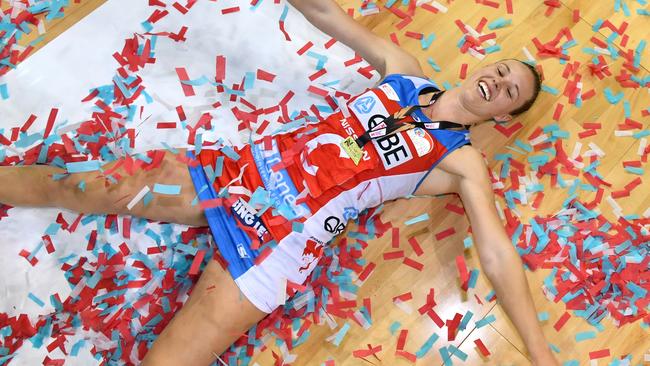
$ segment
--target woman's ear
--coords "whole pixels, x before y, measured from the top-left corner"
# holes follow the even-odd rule
[[[509,114],[503,114],[505,115],[495,116],[492,118],[497,122],[508,122],[512,120],[513,116]]]

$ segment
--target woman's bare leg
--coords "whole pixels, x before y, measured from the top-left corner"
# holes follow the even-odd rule
[[[143,361],[142,366],[170,366],[185,365],[208,366],[235,341],[252,326],[264,318],[267,314],[259,310],[242,295],[229,273],[223,270],[217,262],[212,260],[206,266],[186,303],[174,316],[170,322],[156,340]]]
[[[117,171],[123,176],[117,184],[105,185],[105,178],[97,172],[73,174],[60,181],[54,181],[50,175],[64,173],[63,169],[48,166],[0,167],[0,202],[14,206],[60,207],[83,213],[132,215],[159,221],[173,222],[195,226],[208,226],[204,214],[199,206],[190,206],[196,194],[186,165],[166,150],[164,158],[160,166],[149,171],[139,170],[130,177],[121,167]],[[206,266],[186,303],[176,314],[157,339],[143,361],[144,366],[209,365],[239,337],[248,329],[267,315],[258,309],[243,296],[229,273],[221,268],[217,262],[211,261]],[[172,196],[155,195],[146,208],[141,201],[129,211],[126,205],[146,185],[152,189],[155,183],[175,185],[182,185],[181,194]],[[87,183],[84,193],[77,186],[82,180]],[[115,163],[104,165],[103,170],[110,170]]]
[[[166,151],[163,160],[159,166],[147,171],[138,168],[130,177],[122,166],[116,170],[122,177],[117,183],[106,184],[106,178],[99,172],[74,173],[67,177],[57,181],[52,180],[51,175],[65,173],[64,169],[50,166],[40,165],[13,167],[0,167],[0,203],[17,206],[58,207],[89,214],[114,214],[138,216],[157,221],[171,222],[195,226],[207,226],[207,221],[199,205],[192,206],[191,202],[196,194],[187,166],[176,155]],[[156,183],[181,186],[181,193],[177,195],[165,195],[153,193],[153,200],[145,207],[142,200],[129,210],[126,205],[147,185],[151,191]],[[108,172],[117,162],[113,162],[101,167]],[[85,181],[85,191],[81,190],[78,186],[81,181]],[[179,155],[184,155],[186,150],[180,149]]]

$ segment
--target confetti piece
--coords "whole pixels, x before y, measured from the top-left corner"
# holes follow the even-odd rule
[[[127,209],[130,210],[141,200],[142,200],[145,195],[151,192],[148,186],[144,186],[139,192],[127,205]]]
[[[420,215],[410,219],[404,222],[405,225],[413,225],[413,224],[428,220],[429,220],[429,215],[426,213]]]
[[[376,354],[382,350],[382,346],[380,345],[379,345],[375,347],[371,347],[369,344],[369,349],[364,349],[354,350],[352,353],[354,357],[360,358],[364,358]]]
[[[402,250],[398,250],[400,251],[386,252],[383,255],[383,259],[385,260],[389,260],[403,258],[404,256],[404,251]]]
[[[474,341],[474,342],[476,346],[484,357],[486,357],[490,356],[490,353],[486,346],[483,343],[480,338],[475,340]]]
[[[465,63],[464,62],[461,66],[459,78],[463,80],[466,78],[468,65]]]
[[[199,250],[196,255],[195,255],[189,270],[188,273],[190,275],[195,275],[199,273],[199,268],[205,256],[206,251],[202,250]]]
[[[488,29],[492,30],[502,28],[508,26],[512,24],[512,20],[508,19],[500,18],[498,18],[488,24]]]
[[[401,323],[397,321],[394,321],[391,325],[389,329],[392,335],[401,327]]]
[[[417,256],[420,256],[424,253],[420,245],[415,237],[412,237],[408,239],[408,243],[410,244]]]
[[[334,345],[338,347],[350,328],[350,324],[346,322],[337,333],[336,333],[332,342]]]
[[[195,95],[195,92],[192,86],[186,83],[186,82],[190,80],[186,70],[184,70],[186,69],[181,67],[179,68],[175,68],[177,75],[179,78],[183,92],[186,97]]]
[[[0,84],[0,99],[1,97],[4,101],[5,100],[9,99],[9,92],[7,84]]]
[[[494,314],[489,314],[489,315],[477,321],[476,322],[476,327],[479,328],[480,328],[493,322],[496,320]]]
[[[90,161],[74,162],[66,163],[66,171],[69,173],[79,173],[96,171],[100,170],[101,166],[101,161],[91,160]]]
[[[610,356],[610,352],[609,349],[603,349],[601,350],[589,352],[589,356],[590,360],[593,360],[608,357]]]
[[[403,262],[404,264],[417,270],[418,271],[422,271],[424,264],[421,263],[407,257],[403,259]]]
[[[235,7],[225,8],[221,10],[221,13],[224,15],[233,13],[241,11],[239,10],[241,9],[237,6]]]
[[[155,183],[154,186],[153,192],[156,193],[168,195],[176,195],[180,194],[181,190],[181,186],[179,185],[171,185],[161,184]]]
[[[587,331],[585,332],[580,332],[575,335],[575,338],[577,342],[580,342],[585,340],[592,339],[596,338],[596,333],[592,331]]]
[[[435,234],[435,236],[436,240],[440,241],[454,234],[455,234],[455,229],[452,227],[451,227]]]
[[[28,295],[29,298],[33,301],[40,307],[44,307],[45,305],[46,304],[35,295],[33,293],[29,292]]]
[[[563,314],[556,322],[553,326],[555,330],[559,332],[560,330],[570,318],[570,314],[569,313],[565,311]]]

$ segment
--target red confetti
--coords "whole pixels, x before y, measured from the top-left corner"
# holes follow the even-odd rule
[[[477,339],[473,341],[477,347],[480,351],[482,355],[486,357],[490,356],[490,353],[486,346],[485,346],[481,340],[482,339]]]
[[[458,255],[456,258],[456,264],[460,277],[461,280],[461,284],[464,290],[466,290],[467,283],[469,279],[469,275],[465,261],[465,259],[463,255]]]
[[[433,309],[429,309],[426,313],[439,328],[443,328],[445,324],[444,323],[444,322],[439,316]]]
[[[48,137],[53,127],[54,123],[55,120],[58,113],[58,109],[56,108],[52,108],[50,112],[43,137],[44,139]]]
[[[610,350],[608,349],[603,349],[597,351],[589,352],[589,356],[590,360],[598,359],[608,357],[610,356]]]
[[[563,315],[557,320],[553,327],[554,327],[555,330],[559,332],[560,330],[570,318],[570,314],[569,313],[565,311]]]
[[[327,73],[327,70],[324,68],[323,68],[310,75],[308,80],[313,81],[323,75]]]
[[[407,257],[403,259],[403,262],[404,264],[409,266],[417,270],[418,271],[422,271],[424,264],[421,263]]]
[[[157,125],[157,129],[172,129],[176,128],[176,122],[158,122]]]
[[[258,80],[261,80],[269,82],[273,82],[273,81],[276,76],[276,75],[273,74],[260,69],[257,70],[257,74],[256,76]]]
[[[226,58],[220,55],[216,57],[216,66],[215,81],[218,82],[222,82],[225,78]],[[181,119],[184,120],[184,118]]]
[[[412,299],[412,293],[410,292],[409,292],[393,297],[393,302],[395,302],[397,300],[403,301],[401,302],[407,301]]]
[[[394,353],[398,356],[404,357],[405,358],[412,363],[415,363],[417,359],[416,355],[412,353],[403,350],[399,350]]]
[[[369,345],[370,349],[366,349],[354,350],[352,354],[354,355],[352,356],[359,358],[363,358],[372,355],[374,355],[382,350],[382,346],[381,345],[375,346],[377,347],[372,347]]]
[[[423,251],[416,238],[414,237],[412,237],[408,239],[408,243],[410,244],[417,256],[421,256],[423,253]]]
[[[460,215],[464,215],[464,209],[462,206],[458,206],[451,203],[447,203],[445,206],[445,209]]]
[[[194,96],[195,94],[194,90],[192,86],[184,83],[183,82],[189,80],[189,76],[184,68],[175,68],[177,74],[181,83],[182,89],[185,96]]]
[[[454,317],[454,318],[447,320],[446,325],[447,325],[448,335],[448,341],[452,341],[456,339],[457,333],[458,328],[462,319],[462,314],[456,313]]]
[[[232,13],[240,11],[240,10],[239,6],[235,6],[237,7],[233,7],[222,9],[221,13],[223,14],[223,15]]]
[[[206,252],[205,250],[199,250],[196,255],[195,255],[192,263],[190,268],[188,272],[189,275],[195,275],[199,273],[199,268],[205,256]]]
[[[298,55],[302,55],[313,46],[313,43],[310,41],[308,41],[304,46],[300,48],[297,52]]]
[[[392,248],[399,248],[400,244],[399,229],[398,227],[393,227],[392,230]]]
[[[396,349],[397,351],[405,349],[404,348],[405,344],[408,334],[408,330],[406,329],[402,329],[398,337],[398,341],[396,347]]]
[[[396,251],[383,253],[383,259],[386,260],[390,260],[394,259],[403,258],[404,256],[404,251],[402,250],[398,250],[400,251]]]
[[[576,22],[577,24],[580,19],[580,11],[579,9],[575,9],[573,10],[572,19],[575,24]]]
[[[461,65],[460,74],[460,79],[465,79],[467,74],[468,64],[464,63]]]
[[[553,120],[558,121],[559,121],[563,109],[563,105],[560,103],[559,102],[556,106],[553,116]]]
[[[436,240],[440,241],[454,234],[455,233],[455,229],[452,227],[435,234],[435,236]]]
[[[50,254],[54,252],[55,250],[55,249],[52,242],[50,237],[48,236],[50,235],[44,235],[42,238],[42,240],[45,246],[48,253]]]
[[[27,132],[27,131],[31,126],[33,123],[37,118],[35,115],[31,114],[30,116],[20,129],[21,132]]]
[[[488,0],[483,0],[480,2],[484,5],[489,6],[494,8],[498,8],[500,4],[496,2]]]
[[[524,126],[520,123],[522,122],[516,122],[511,124],[507,127],[506,127],[502,124],[498,123],[494,125],[494,128],[505,136],[509,138],[510,137],[516,132]]]
[[[185,14],[188,12],[188,9],[183,6],[177,2],[173,3],[172,6],[180,12],[180,13]]]

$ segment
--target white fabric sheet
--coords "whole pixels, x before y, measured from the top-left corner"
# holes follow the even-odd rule
[[[350,49],[339,43],[328,49],[322,45],[330,39],[311,25],[291,6],[285,27],[293,40],[287,43],[277,24],[286,2],[278,4],[265,0],[254,10],[248,2],[200,0],[185,16],[168,5],[170,15],[155,24],[153,32],[178,32],[183,24],[189,27],[185,42],[177,42],[159,36],[155,51],[156,62],[138,73],[155,102],[147,104],[141,96],[135,103],[144,110],[128,125],[137,129],[136,152],[163,147],[162,142],[175,147],[188,147],[186,130],[156,130],[156,123],[162,121],[179,121],[174,106],[183,105],[190,124],[195,124],[202,112],[212,113],[214,130],[203,134],[203,141],[221,138],[233,144],[240,144],[248,140],[250,131],[237,132],[238,123],[229,109],[234,106],[248,112],[248,107],[229,101],[224,94],[218,95],[209,85],[195,86],[196,97],[184,97],[175,67],[185,67],[191,79],[214,76],[216,55],[224,55],[227,59],[226,84],[239,83],[248,71],[254,72],[259,68],[277,75],[273,84],[256,79],[254,89],[247,92],[246,99],[259,107],[273,107],[290,89],[296,93],[289,103],[289,111],[307,109],[311,104],[326,105],[324,99],[308,93],[309,76],[316,71],[317,59],[296,53],[309,39],[316,44],[310,50],[329,57],[325,67],[328,73],[311,84],[340,80],[333,88],[355,95],[379,81],[378,74],[369,80],[355,70],[366,65],[365,61],[347,68],[342,64],[355,56]],[[143,31],[141,24],[153,10],[145,1],[109,0],[109,1],[26,60],[3,79],[9,86],[11,98],[0,102],[0,127],[8,138],[10,128],[20,126],[34,113],[38,118],[29,132],[43,131],[51,107],[59,108],[55,129],[74,125],[89,118],[92,104],[79,102],[94,87],[109,84],[118,66],[111,54],[121,50],[125,39]],[[52,238],[56,245],[56,251],[50,255],[42,249],[37,256],[39,263],[33,267],[18,254],[23,248],[32,252],[41,241],[41,237],[60,211],[70,223],[76,218],[76,213],[53,208],[13,208],[0,224],[0,311],[11,315],[28,314],[33,324],[39,315],[53,312],[48,296],[57,292],[62,300],[70,295],[71,289],[57,260],[70,254],[93,257],[86,249],[87,236],[97,225],[82,225],[72,234],[60,232]],[[45,347],[53,339],[46,339],[39,350],[26,341],[11,363],[17,365],[40,365],[47,352]],[[77,357],[65,356],[58,349],[49,354],[49,358],[66,358],[66,365],[85,365],[100,364],[90,353],[91,344],[86,344]],[[155,243],[143,233],[134,233],[131,240],[125,241],[132,251],[145,251]],[[120,236],[104,232],[99,234],[98,241],[104,241],[116,248],[125,240]],[[77,335],[68,337],[67,349],[79,338],[88,338],[98,345],[102,337],[79,331]],[[237,13],[222,15],[221,9],[238,6],[242,9]],[[46,303],[42,308],[27,297],[30,292]],[[274,118],[265,133],[272,133],[279,125]],[[182,231],[185,226],[173,225],[175,233]],[[209,105],[221,101],[222,106],[215,109]],[[152,223],[151,230],[159,232],[158,224]]]

